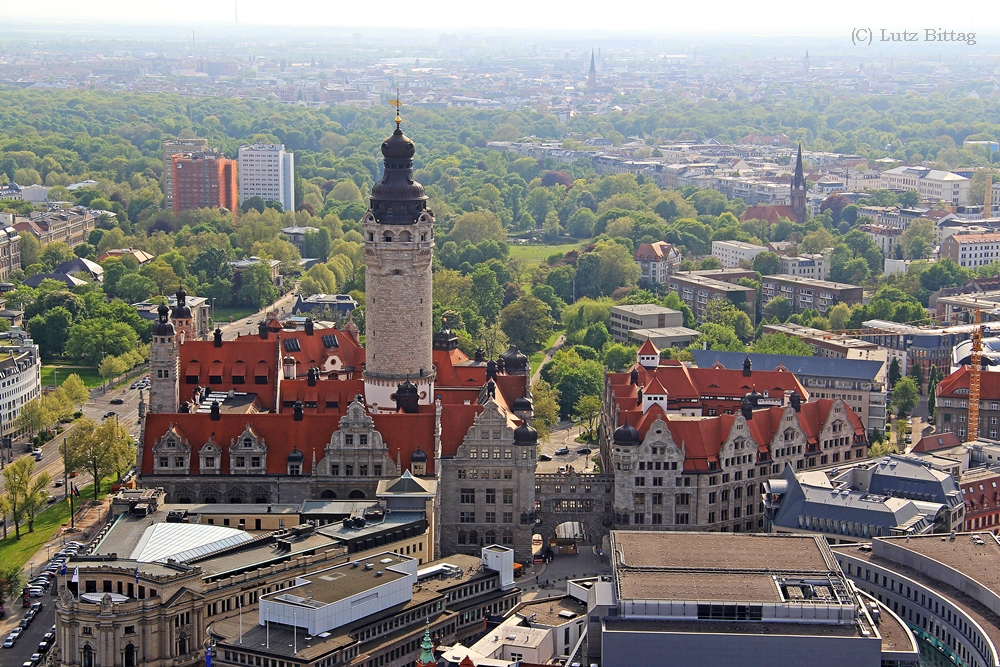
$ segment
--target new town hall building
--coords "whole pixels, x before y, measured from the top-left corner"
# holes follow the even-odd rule
[[[287,329],[275,320],[260,323],[258,334],[225,341],[217,330],[213,340],[197,340],[183,291],[173,309],[160,306],[151,344],[151,384],[138,462],[142,487],[163,487],[169,503],[292,503],[310,499],[374,499],[379,480],[398,478],[404,471],[438,478],[436,554],[479,553],[482,546],[497,544],[513,548],[519,560],[528,560],[534,524],[537,435],[532,427],[527,358],[513,347],[494,361],[463,354],[453,331],[432,332],[432,259],[435,220],[421,185],[412,179],[413,142],[398,128],[382,145],[384,175],[372,190],[369,210],[362,220],[366,266],[366,348],[361,347],[355,325],[321,330],[307,320],[304,329]]]

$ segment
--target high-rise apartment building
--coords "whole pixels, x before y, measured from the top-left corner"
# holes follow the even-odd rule
[[[251,146],[241,146],[239,150],[239,193],[241,202],[256,195],[265,201],[279,201],[285,211],[294,210],[294,154],[284,151],[284,144],[255,144]]]
[[[235,213],[238,202],[237,179],[237,164],[235,160],[229,160],[216,153],[202,152],[179,153],[172,156],[172,176],[173,198],[172,209],[175,215],[182,211],[201,208],[225,208]]]
[[[174,154],[196,151],[202,152],[207,150],[207,139],[196,138],[194,139],[186,139],[166,140],[162,142],[163,159],[162,186],[165,197],[164,204],[164,210],[173,210],[173,183],[172,158]]]

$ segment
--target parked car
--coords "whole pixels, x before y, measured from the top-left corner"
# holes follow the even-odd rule
[[[64,480],[62,479],[56,479],[54,483],[54,488],[59,488],[63,486],[64,484]]]
[[[592,452],[591,448],[587,447],[583,446],[585,447],[581,447],[576,450],[577,454],[588,455]]]
[[[55,636],[55,632],[48,632],[43,636],[43,640],[50,643],[54,640]]]
[[[19,627],[15,627],[11,632],[10,634],[15,637],[15,639],[19,638],[23,631],[23,628]]]
[[[40,587],[33,587],[29,589],[29,597],[42,597],[44,594],[44,589]]]
[[[3,648],[8,649],[13,648],[16,640],[16,637],[10,634],[5,640],[3,644]]]
[[[555,450],[555,455],[566,455],[570,453],[570,451],[568,447],[566,445]]]
[[[112,411],[108,411],[103,415],[102,419],[106,419],[112,417],[116,415],[116,412]]]
[[[115,405],[123,405],[125,401],[124,400],[124,399],[119,398],[115,398],[110,401],[110,404]]]
[[[37,614],[39,612],[44,608],[44,604],[41,602],[36,602],[31,604],[31,610]]]
[[[36,653],[32,654],[30,659],[32,664],[37,665],[41,660],[43,656],[39,653]]]
[[[35,667],[34,662],[33,664],[30,660],[28,661],[23,662],[21,667]]]
[[[44,654],[49,649],[50,645],[50,643],[46,641],[43,641],[38,644],[38,652]]]
[[[31,453],[36,456],[42,453],[42,452],[41,448],[33,447]]]
[[[547,461],[551,461],[553,459],[549,456],[544,454],[540,454],[538,457],[538,460],[543,462]]]
[[[18,628],[23,631],[27,629],[30,625],[31,621],[33,617],[29,618],[23,618],[19,621]]]

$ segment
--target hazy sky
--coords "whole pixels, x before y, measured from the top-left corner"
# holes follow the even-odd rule
[[[835,3],[781,0],[772,1],[718,0],[710,2],[651,0],[592,0],[562,1],[512,0],[471,2],[455,0],[412,0],[408,2],[355,2],[336,0],[238,0],[240,25],[326,26],[347,28],[384,26],[450,30],[465,28],[532,28],[550,30],[622,31],[688,33],[741,32],[790,35],[821,34],[843,35],[849,41],[854,28],[869,28],[877,37],[882,31],[920,31],[930,28],[959,31],[1000,32],[1000,12],[988,0],[972,0],[949,5],[936,1],[845,0]],[[21,3],[12,0],[5,3],[0,25],[10,19],[57,23],[82,22],[187,25],[210,23],[234,24],[234,0],[39,0]]]

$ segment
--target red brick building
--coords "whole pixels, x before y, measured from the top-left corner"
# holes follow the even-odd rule
[[[225,208],[235,213],[238,205],[237,162],[211,152],[196,152],[174,154],[171,160],[173,209],[175,215],[185,210],[204,208]]]

